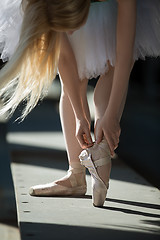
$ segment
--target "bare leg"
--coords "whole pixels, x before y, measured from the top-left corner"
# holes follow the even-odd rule
[[[75,136],[75,132],[76,128],[74,113],[69,99],[66,93],[63,88],[63,83],[62,86],[62,91],[60,103],[60,113],[63,131],[65,139],[68,157],[69,166],[69,170],[67,175],[60,179],[56,181],[49,183],[41,185],[37,185],[30,188],[30,195],[37,196],[54,196],[59,195],[63,196],[68,195],[84,195],[86,192],[86,187],[85,170],[84,166],[81,165],[78,157],[82,149],[81,148]],[[90,118],[89,110],[88,106],[86,94],[88,80],[84,80],[80,84],[81,93],[83,104],[84,110],[85,108],[86,117],[88,117],[88,121]]]
[[[113,77],[114,73],[114,68],[110,66],[108,72],[104,75],[100,77],[97,83],[94,93],[94,97],[95,113],[95,139],[96,137],[96,127],[98,124],[99,119],[100,119],[103,117],[104,113],[105,112],[108,105],[110,94],[112,86]],[[107,184],[109,180],[111,168],[111,163],[108,163],[108,164],[97,168],[98,173],[102,180]]]
[[[108,71],[105,75],[101,76],[96,86],[94,94],[95,115],[95,139],[96,137],[96,126],[98,125],[99,119],[101,119],[103,116],[107,108],[109,100],[112,87],[113,78],[114,72],[114,68],[110,66]],[[111,163],[108,163],[108,164],[101,167],[98,167],[98,173],[102,180],[106,183],[110,180],[109,179],[111,168]],[[119,113],[119,121],[120,121],[126,99],[127,93],[128,88],[127,87]]]
[[[76,126],[74,113],[69,99],[67,95],[63,89],[63,85],[61,81],[62,87],[62,91],[60,101],[60,113],[62,128],[65,140],[69,163],[71,162],[75,162],[79,161],[79,157],[78,159],[79,154],[81,151],[82,150],[75,136],[75,132]],[[81,94],[83,101],[83,105],[85,109],[86,114],[89,121],[90,123],[90,116],[86,93],[87,89],[88,80],[86,79],[82,81],[81,86]]]
[[[75,136],[75,132],[76,128],[75,119],[74,113],[69,99],[66,93],[63,88],[63,84],[61,80],[62,90],[60,102],[60,113],[62,128],[65,140],[68,159],[69,165],[73,165],[73,163],[79,163],[79,155],[82,150]],[[81,94],[83,101],[83,106],[85,110],[88,119],[90,123],[90,115],[89,110],[86,93],[87,91],[87,87],[88,81],[89,80],[85,79],[81,82]],[[62,179],[56,181],[56,183],[60,184],[64,186],[70,186],[70,181],[67,176]],[[85,180],[81,178],[80,174],[76,174],[77,182],[80,182]]]

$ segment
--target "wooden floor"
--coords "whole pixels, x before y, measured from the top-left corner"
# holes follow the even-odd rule
[[[67,167],[67,161],[64,142],[62,135],[58,111],[58,107],[57,102],[49,101],[45,102],[36,108],[27,118],[22,124],[13,123],[13,119],[6,125],[3,123],[0,128],[0,166],[1,172],[0,177],[0,217],[5,205],[6,201],[1,204],[1,191],[11,189],[11,176],[9,168],[10,159],[7,160],[8,156],[8,147],[6,141],[5,134],[7,134],[7,139],[10,148],[10,152],[14,152],[11,157],[12,161],[12,171],[14,183],[17,204],[18,224],[20,228],[20,236],[15,216],[12,220],[12,213],[8,211],[5,221],[4,217],[0,219],[0,240],[19,240],[21,235],[21,240],[29,240],[72,239],[76,240],[83,239],[102,239],[113,240],[117,239],[130,240],[134,239],[143,240],[155,240],[160,238],[160,192],[120,160],[114,160],[111,176],[110,187],[106,201],[103,208],[93,208],[91,201],[91,187],[90,176],[87,175],[88,190],[86,196],[82,198],[36,198],[29,195],[29,187],[36,184],[49,182],[59,178],[66,174]],[[146,172],[145,166],[148,164],[147,160],[149,157],[149,163],[158,169],[157,165],[152,163],[153,158],[159,150],[153,141],[152,146],[143,144],[145,148],[152,149],[153,154],[150,159],[150,155],[139,156],[142,168]],[[135,139],[132,134],[136,130],[131,124],[126,128],[125,133],[127,138],[124,142],[134,141],[133,148],[135,145]],[[131,149],[124,145],[125,152],[129,151],[133,154],[127,156],[133,156],[132,161],[136,158],[135,148]],[[143,139],[149,140],[147,129],[146,134],[142,130]],[[19,116],[19,112],[16,112],[15,119]],[[3,138],[2,137],[5,126],[6,128]],[[138,141],[138,147],[143,147]],[[153,128],[149,128],[154,134]],[[12,198],[12,204],[16,199]],[[13,215],[16,216],[16,208]],[[91,103],[93,99],[89,96]],[[155,141],[157,139],[150,137]],[[140,137],[139,141],[143,142]],[[8,203],[9,208],[10,210],[10,203]],[[131,118],[133,116],[128,113]],[[157,136],[159,131],[156,131]]]
[[[21,233],[21,240],[34,239],[39,240],[62,239],[77,239],[90,239],[94,240],[101,239],[116,240],[114,239],[133,240],[146,240],[159,239],[160,235],[159,231],[160,209],[159,199],[160,195],[157,189],[153,187],[140,176],[127,166],[120,160],[113,160],[113,167],[110,184],[110,189],[105,204],[103,208],[96,208],[92,206],[91,199],[91,187],[90,176],[87,175],[88,190],[86,196],[77,198],[65,197],[66,198],[56,197],[31,197],[29,194],[29,187],[36,184],[50,182],[61,177],[65,174],[67,167],[64,152],[50,152],[50,154],[46,152],[26,152],[24,151],[13,154],[12,171],[16,195],[18,215],[18,221]]]

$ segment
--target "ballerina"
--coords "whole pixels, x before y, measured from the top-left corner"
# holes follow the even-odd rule
[[[39,99],[45,95],[58,69],[62,86],[62,90],[60,102],[60,113],[63,131],[65,139],[69,165],[68,174],[63,178],[50,183],[31,187],[29,194],[39,196],[49,196],[84,195],[86,191],[85,167],[89,168],[92,178],[93,206],[103,206],[109,185],[109,179],[111,168],[111,158],[114,154],[114,150],[118,147],[120,132],[120,121],[123,111],[127,93],[129,78],[135,60],[149,56],[160,56],[160,19],[159,15],[160,5],[158,0],[151,1],[129,0],[112,0],[91,3],[85,0],[65,0],[61,1],[53,0],[23,0],[21,9],[21,0],[12,0],[3,1],[5,15],[0,22],[0,38],[2,57],[9,60],[0,73],[0,80],[1,96],[7,99],[0,113],[8,112],[12,114],[21,101],[26,101],[26,106],[21,116],[22,120],[36,105]],[[100,76],[94,92],[95,118],[95,144],[90,133],[90,116],[86,93],[89,78]],[[6,33],[9,28],[14,32],[14,46],[10,47]]]

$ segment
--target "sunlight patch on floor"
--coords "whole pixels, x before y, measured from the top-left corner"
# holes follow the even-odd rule
[[[21,145],[32,147],[40,147],[50,149],[65,150],[65,145],[63,135],[61,132],[17,132],[15,133],[8,133],[7,135],[7,139],[8,143],[12,144],[16,144]]]

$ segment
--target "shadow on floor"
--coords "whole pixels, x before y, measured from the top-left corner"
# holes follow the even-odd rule
[[[35,223],[20,222],[21,230],[22,228],[21,235],[22,239],[25,240],[30,239],[39,240],[43,239],[48,240],[54,240],[52,239],[61,240],[68,239],[73,240],[77,239],[78,240],[86,239],[90,240],[105,239],[111,240],[120,239],[126,240],[130,239],[143,240],[159,240],[159,236],[153,229],[152,233],[142,233],[143,229],[135,229],[134,227],[127,230],[123,230],[123,228],[127,228],[127,226],[119,226],[119,230],[115,230],[113,225],[113,229],[105,229],[100,228],[72,226],[66,225],[51,224]],[[137,230],[141,230],[141,233],[140,231],[138,232]],[[68,223],[69,225],[69,220]]]

